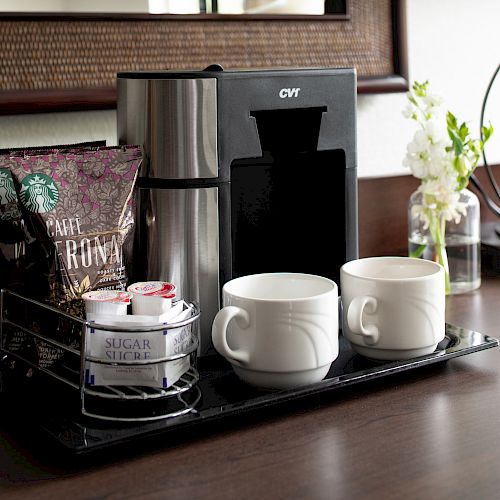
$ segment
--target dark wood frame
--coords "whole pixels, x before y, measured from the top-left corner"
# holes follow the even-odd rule
[[[0,111],[1,115],[57,111],[68,111],[98,109],[110,109],[116,107],[116,92],[113,87],[102,86],[91,88],[46,88],[30,89],[23,88],[4,90],[0,89]],[[310,23],[312,19],[321,23],[350,22],[349,9],[347,15],[304,16],[222,15],[218,14],[181,16],[175,15],[130,15],[102,14],[98,15],[84,14],[68,15],[46,14],[1,14],[0,21],[34,21],[40,23],[47,21],[69,22],[93,20],[97,23],[105,23],[111,21],[143,21],[158,20],[170,23],[184,21],[219,23],[231,23],[243,21],[260,21],[279,22],[288,21]],[[391,63],[393,70],[390,74],[371,76],[358,75],[358,93],[372,93],[399,92],[408,90],[407,71],[407,56],[404,0],[391,0],[391,26],[393,49],[393,57]],[[43,40],[45,45],[50,45],[50,35]]]

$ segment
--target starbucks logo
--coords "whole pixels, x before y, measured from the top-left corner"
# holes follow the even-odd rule
[[[5,169],[0,169],[0,221],[14,220],[20,217],[20,215],[17,204],[17,196],[12,178],[10,173],[11,172]]]
[[[31,174],[27,176],[22,180],[20,193],[21,199],[25,207],[29,210],[36,213],[43,213],[53,210],[59,199],[59,192],[53,180],[48,175],[37,173],[39,174]]]
[[[9,171],[0,170],[0,205],[5,205],[9,203],[15,202],[17,197],[13,181]]]

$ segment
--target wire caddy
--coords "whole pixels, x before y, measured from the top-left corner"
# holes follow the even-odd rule
[[[0,297],[1,318],[0,325],[0,344],[3,362],[21,378],[30,378],[41,373],[69,387],[79,395],[82,415],[98,419],[121,422],[135,422],[160,420],[192,413],[201,397],[201,392],[197,386],[199,375],[196,365],[197,349],[199,342],[199,307],[191,302],[191,315],[183,321],[152,326],[132,326],[128,327],[103,325],[73,316],[53,307],[22,296],[9,290],[2,290]],[[168,337],[180,332],[184,340],[178,347],[155,355],[150,359],[109,359],[102,355],[97,356],[90,351],[90,339],[96,332],[100,334],[127,333],[131,335],[141,335]],[[139,370],[157,373],[182,362],[186,368],[177,380],[165,387],[142,385],[93,385],[89,372],[89,367],[109,367],[116,371]]]

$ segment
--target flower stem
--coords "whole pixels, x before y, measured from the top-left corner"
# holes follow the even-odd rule
[[[445,291],[446,295],[451,294],[450,277],[445,238],[446,220],[442,215],[433,214],[430,229],[431,234],[434,241],[434,251],[433,260],[443,266],[445,273]]]

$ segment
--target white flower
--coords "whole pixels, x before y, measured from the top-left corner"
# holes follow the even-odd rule
[[[415,111],[415,107],[409,102],[408,102],[405,108],[402,113],[405,118],[412,118],[414,115]]]
[[[429,93],[429,81],[423,83],[415,82],[407,95],[408,102],[403,115],[416,121],[420,127],[415,133],[407,148],[403,164],[409,168],[415,177],[421,179],[421,184],[418,190],[422,195],[423,202],[413,208],[414,215],[421,219],[427,228],[430,224],[436,241],[441,239],[438,233],[445,231],[436,227],[436,221],[442,220],[459,222],[461,217],[465,212],[465,205],[460,202],[460,190],[466,186],[479,158],[484,142],[470,139],[467,124],[459,122],[451,112],[444,114],[441,105],[443,101],[440,95]],[[484,129],[486,141],[492,132],[491,125],[488,129]],[[449,134],[454,138],[452,143]]]
[[[412,206],[410,216],[420,222],[418,231],[412,232],[411,236],[422,231],[427,231],[418,236],[424,236],[425,244],[411,250],[410,257],[423,257],[425,251],[431,251],[433,259],[445,268],[445,292],[451,293],[450,279],[446,246],[446,227],[448,221],[460,222],[462,215],[466,215],[466,204],[460,201],[461,191],[467,186],[470,176],[475,168],[486,140],[490,137],[493,131],[492,127],[482,127],[481,134],[484,140],[479,141],[471,139],[466,122],[460,123],[450,110],[443,116],[441,105],[442,97],[429,93],[429,81],[421,83],[414,81],[411,91],[407,93],[408,104],[403,112],[404,116],[416,121],[420,128],[414,135],[407,147],[404,164],[410,168],[413,175],[421,180],[417,195],[411,197]]]
[[[407,147],[407,153],[405,158],[403,164],[411,169],[413,175],[418,178],[422,179],[437,176],[442,169],[446,157],[445,144],[442,138],[442,132],[434,121],[427,121],[424,128],[416,131],[412,140]]]
[[[430,222],[430,218],[426,210],[425,210],[423,205],[418,204],[414,204],[411,208],[411,217],[420,219],[423,223],[423,230],[427,230],[429,228]]]
[[[442,127],[436,119],[430,119],[425,122],[423,129],[427,138],[427,140],[433,144],[437,145],[443,149],[445,145],[445,132]]]
[[[461,217],[465,212],[466,204],[459,201],[460,199],[460,194],[456,189],[456,179],[450,182],[450,178],[443,176],[441,178],[428,180],[422,182],[418,189],[422,194],[423,201],[421,208],[417,208],[416,212],[424,222],[425,230],[429,225],[431,214],[437,212],[441,214],[446,221],[454,220],[455,224],[459,222]]]
[[[425,178],[428,174],[428,170],[427,159],[419,153],[412,153],[409,149],[406,156],[403,161],[403,165],[409,167],[414,177],[421,179]]]
[[[422,99],[425,105],[427,113],[433,113],[435,109],[440,107],[443,101],[442,97],[436,94],[428,94],[424,96],[423,95]]]

